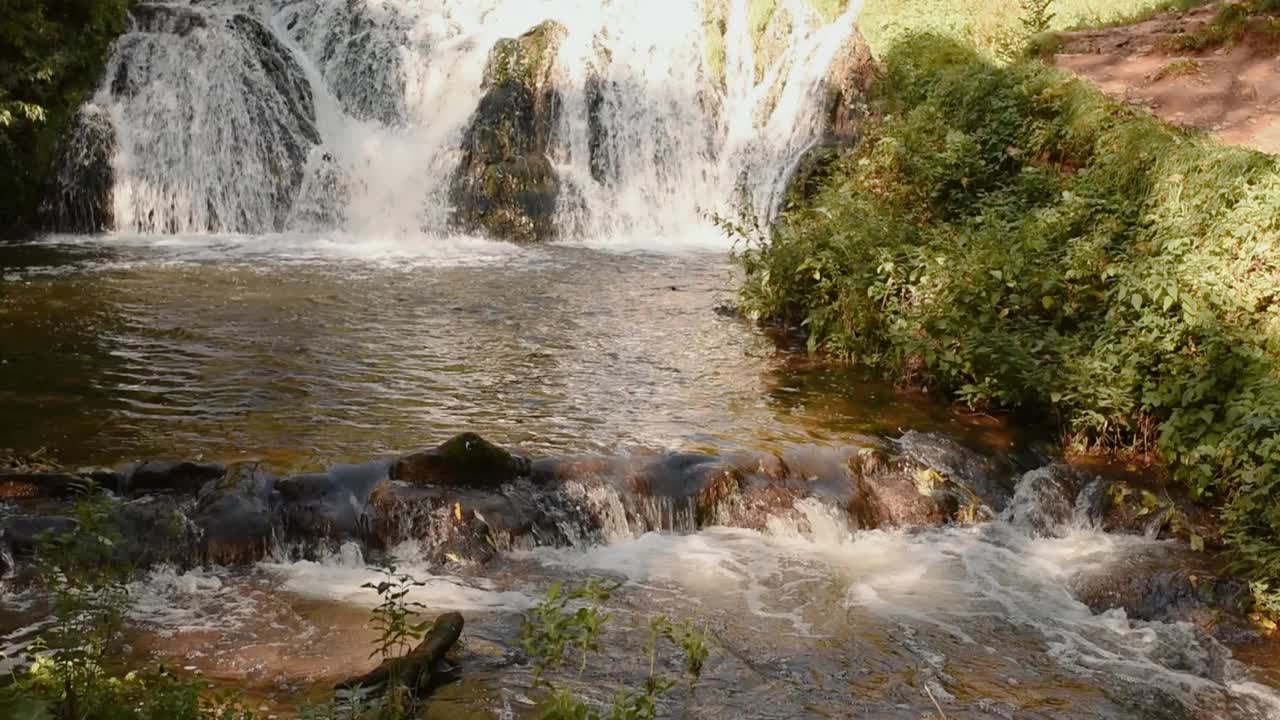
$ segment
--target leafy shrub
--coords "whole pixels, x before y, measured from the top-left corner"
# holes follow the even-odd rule
[[[96,84],[111,43],[125,28],[129,0],[0,0],[0,224],[7,233],[16,225],[30,225],[47,181],[56,145],[83,100]]]
[[[997,406],[1054,415],[1082,448],[1159,452],[1197,497],[1219,506],[1239,567],[1269,593],[1280,587],[1280,381],[1276,374],[1280,332],[1280,160],[1250,150],[1227,148],[1112,102],[1090,87],[1032,61],[993,65],[970,47],[934,35],[915,35],[899,43],[885,57],[885,71],[872,102],[878,114],[861,145],[838,160],[819,192],[788,210],[768,238],[747,245],[738,255],[744,269],[743,306],[761,320],[802,327],[810,346],[952,395],[973,406]]]

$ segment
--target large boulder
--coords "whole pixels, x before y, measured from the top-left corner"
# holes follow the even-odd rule
[[[202,562],[223,565],[249,564],[262,559],[269,553],[275,522],[275,478],[260,462],[236,463],[228,467],[223,477],[209,483],[201,489],[191,520],[200,531],[200,558]]]
[[[208,483],[223,477],[226,469],[223,465],[193,461],[154,460],[128,465],[121,469],[124,480],[121,490],[135,497],[148,494],[175,494],[195,496]]]
[[[95,103],[87,103],[80,108],[60,144],[51,180],[42,209],[45,227],[56,232],[79,233],[96,233],[111,230],[115,225],[114,200],[114,170],[112,162],[117,150],[115,129],[109,111]]]
[[[309,555],[321,550],[331,549],[341,542],[368,539],[372,528],[369,504],[375,488],[389,479],[390,463],[382,460],[359,464],[334,466],[325,472],[294,475],[278,481],[274,486],[279,498],[285,534],[289,540],[301,544],[299,550]]]
[[[497,446],[474,433],[462,433],[434,448],[401,457],[391,467],[391,479],[417,484],[495,489],[505,483],[531,475],[531,466],[529,460]]]
[[[452,224],[460,230],[518,242],[537,242],[555,237],[553,218],[561,186],[547,153],[562,99],[555,85],[556,56],[567,29],[548,20],[518,38],[499,40],[490,55],[483,82],[485,93],[464,134],[461,161],[451,181]]]

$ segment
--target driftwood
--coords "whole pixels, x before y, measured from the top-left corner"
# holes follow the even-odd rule
[[[335,686],[335,690],[350,690],[356,688],[371,688],[388,685],[392,680],[405,688],[415,699],[426,694],[439,679],[440,667],[446,653],[459,639],[464,623],[462,616],[455,612],[439,616],[426,636],[418,646],[404,656],[386,659],[375,669],[364,675],[341,682]]]

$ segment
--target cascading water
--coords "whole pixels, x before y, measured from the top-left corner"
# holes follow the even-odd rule
[[[196,3],[140,4],[130,31],[119,40],[94,104],[108,109],[117,135],[113,190],[116,229],[157,233],[344,231],[362,235],[446,234],[450,225],[449,181],[458,167],[463,137],[485,94],[485,73],[494,45],[550,20],[565,28],[553,65],[556,110],[546,151],[561,188],[553,215],[558,237],[677,236],[709,230],[704,214],[750,207],[762,221],[776,214],[790,173],[804,152],[822,137],[829,68],[852,41],[859,0],[830,22],[805,0],[783,0],[773,12],[767,49],[749,20],[747,0],[415,0],[278,0],[269,4],[216,0]]]

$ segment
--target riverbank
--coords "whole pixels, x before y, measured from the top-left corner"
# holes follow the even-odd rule
[[[739,256],[748,276],[742,292],[743,308],[762,321],[804,327],[811,347],[878,369],[904,384],[929,388],[975,407],[1023,409],[1056,417],[1078,450],[1157,454],[1197,499],[1219,508],[1240,571],[1252,579],[1258,605],[1279,610],[1280,548],[1273,479],[1280,408],[1273,302],[1280,290],[1272,247],[1280,227],[1280,169],[1274,156],[1218,145],[1204,136],[1170,127],[1032,59],[1000,64],[950,37],[910,35],[882,56],[885,72],[871,101],[874,114],[862,144],[815,173],[816,192],[800,198],[767,239]]]

